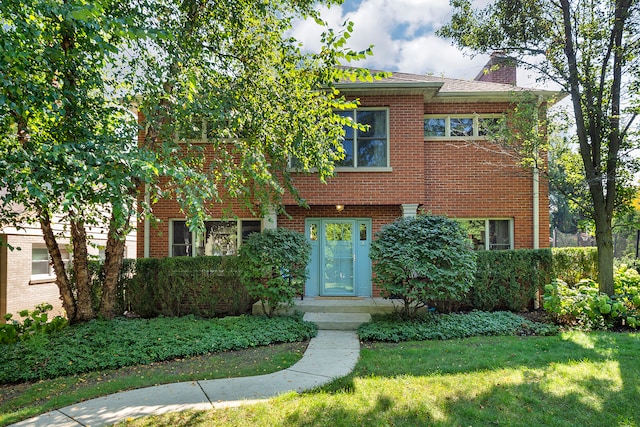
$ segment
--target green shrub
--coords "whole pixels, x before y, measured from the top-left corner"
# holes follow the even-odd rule
[[[558,323],[587,330],[596,329],[608,329],[615,326],[627,326],[633,328],[640,326],[640,274],[635,270],[622,266],[615,272],[614,283],[615,293],[612,297],[600,292],[597,283],[590,279],[583,279],[574,285],[570,285],[563,281],[558,279],[545,287],[544,307],[546,311],[550,313]]]
[[[261,301],[264,313],[271,317],[281,305],[292,306],[294,296],[302,294],[307,275],[306,269],[311,255],[311,246],[303,234],[282,228],[271,230],[266,230],[261,233],[255,233],[249,236],[240,249],[240,259],[241,263],[240,276],[242,282],[251,296]]]
[[[56,316],[49,321],[47,313],[54,308],[49,304],[43,303],[38,305],[32,310],[23,310],[18,313],[22,319],[20,320],[13,319],[13,315],[9,313],[5,314],[4,319],[6,323],[0,325],[0,344],[10,344],[35,338],[42,335],[51,333],[62,329],[68,325],[67,319],[60,316]]]
[[[585,247],[581,248],[553,248],[553,271],[554,277],[570,285],[576,284],[583,279],[597,279],[597,248],[591,247]]]
[[[476,261],[477,267],[473,284],[468,297],[465,301],[464,308],[486,311],[502,310],[521,311],[529,308],[538,290],[543,291],[543,285],[550,282],[551,272],[552,255],[549,249],[530,250],[523,249],[520,250],[478,251]]]
[[[404,303],[403,314],[414,317],[418,309],[428,304],[435,305],[450,301],[457,301],[462,299],[472,284],[475,271],[475,254],[469,246],[465,233],[457,221],[439,216],[420,215],[410,218],[401,218],[382,228],[371,245],[370,256],[373,262],[374,281],[380,288],[384,297],[393,297],[402,299]]]
[[[125,283],[124,293],[127,310],[143,317],[168,316],[182,316],[191,314],[207,318],[240,314],[248,312],[254,300],[249,296],[239,280],[238,257],[205,256],[207,257],[176,257],[161,259],[137,259],[135,266],[135,275]]]
[[[358,334],[362,341],[389,341],[393,342],[408,341],[457,339],[474,336],[503,335],[551,335],[557,333],[557,326],[533,322],[510,312],[487,312],[474,311],[467,313],[436,314],[432,313],[420,315],[411,321],[396,315],[377,316],[370,322],[359,327]]]

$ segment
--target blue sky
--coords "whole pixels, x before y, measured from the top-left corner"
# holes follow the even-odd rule
[[[420,74],[432,74],[455,78],[473,79],[488,60],[488,56],[481,55],[472,58],[451,45],[449,41],[437,37],[433,32],[448,22],[451,12],[448,0],[346,0],[341,6],[323,7],[320,10],[323,17],[334,30],[340,28],[343,22],[348,19],[355,23],[354,32],[350,41],[350,48],[360,50],[374,44],[374,56],[356,65],[392,71],[399,71]],[[302,22],[295,25],[294,36],[312,48],[318,46],[321,29],[314,22]]]

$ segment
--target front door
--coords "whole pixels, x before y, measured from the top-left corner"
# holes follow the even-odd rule
[[[307,235],[312,245],[312,258],[309,268],[309,277],[306,288],[306,295],[339,296],[371,296],[371,263],[368,255],[370,240],[370,219],[318,219],[307,220],[306,229]]]

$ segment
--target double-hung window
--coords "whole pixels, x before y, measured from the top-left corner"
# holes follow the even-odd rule
[[[467,115],[425,115],[424,122],[424,135],[426,139],[435,138],[461,138],[484,137],[497,131],[502,124],[503,118],[499,115],[487,115],[469,114]]]
[[[341,111],[337,114],[349,118],[355,122],[366,126],[366,130],[358,130],[348,126],[344,126],[345,134],[342,145],[346,156],[336,164],[336,167],[343,168],[385,168],[389,167],[389,140],[388,117],[388,110],[379,108],[371,109],[362,109]]]
[[[252,233],[261,231],[261,220],[241,220],[225,221],[217,220],[204,222],[205,233],[190,232],[185,220],[172,220],[170,227],[170,256],[236,255],[240,244]]]
[[[475,219],[473,220],[460,220],[463,224],[471,241],[473,249],[480,250],[501,250],[513,248],[513,231],[512,220],[508,219]]]
[[[46,247],[34,245],[31,251],[32,258],[31,265],[32,270],[31,275],[33,279],[38,279],[50,277],[54,277],[55,275],[48,251]],[[70,260],[69,252],[64,249],[60,248],[61,258],[66,267]]]

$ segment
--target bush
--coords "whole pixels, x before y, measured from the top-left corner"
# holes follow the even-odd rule
[[[545,287],[544,307],[553,317],[556,322],[569,326],[587,330],[596,329],[608,329],[618,326],[627,326],[633,328],[640,326],[640,275],[634,270],[623,266],[615,272],[614,283],[615,295],[612,297],[600,292],[597,283],[590,279],[584,279],[572,286],[559,279],[555,280]]]
[[[583,279],[597,279],[597,248],[591,247],[586,247],[582,248],[553,248],[553,271],[554,277],[570,285],[574,285]]]
[[[533,322],[510,312],[495,312],[491,313],[476,311],[468,313],[436,314],[424,314],[410,321],[395,315],[377,316],[369,323],[361,325],[358,330],[358,335],[362,341],[389,341],[393,342],[408,341],[457,339],[474,336],[513,335],[552,335],[557,333],[557,326]]]
[[[51,304],[43,303],[36,306],[34,310],[24,310],[19,312],[22,321],[13,319],[13,315],[9,313],[4,315],[5,324],[0,324],[0,344],[12,344],[21,341],[32,339],[38,336],[51,333],[62,329],[68,325],[68,321],[64,317],[56,316],[50,321],[49,321],[47,312],[53,309]]]
[[[143,317],[168,316],[173,317],[191,314],[207,318],[241,314],[249,311],[253,301],[239,281],[238,264],[238,257],[231,257],[206,256],[208,257],[177,257],[161,259],[136,259],[135,276],[126,283],[124,290],[127,309]]]
[[[531,304],[538,290],[543,291],[543,285],[551,281],[551,273],[552,255],[549,249],[530,250],[523,249],[521,250],[482,251],[477,252],[477,268],[473,284],[466,300],[465,308],[470,308],[485,311],[503,310],[520,311],[531,308]]]
[[[383,297],[393,297],[402,299],[404,303],[403,311],[406,316],[414,316],[419,308],[428,304],[439,305],[444,302],[461,300],[472,285],[475,269],[475,253],[471,250],[464,231],[457,221],[439,216],[419,215],[415,217],[401,218],[382,228],[371,245],[370,256],[373,262],[374,281],[381,288]]]
[[[302,295],[307,275],[306,269],[311,255],[311,246],[303,234],[283,228],[273,229],[250,235],[240,249],[240,277],[248,292],[251,296],[261,301],[264,312],[269,316],[273,315],[281,305],[293,306],[293,298],[297,295]]]

